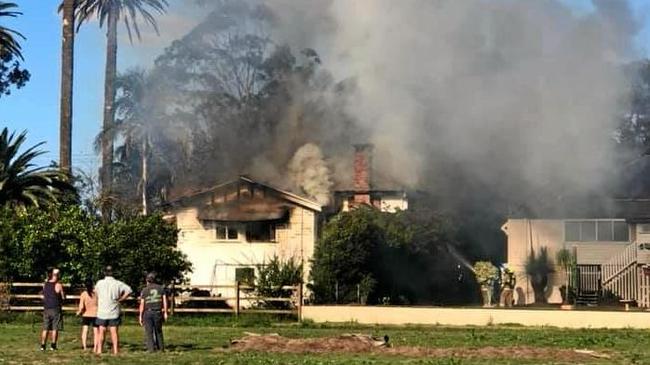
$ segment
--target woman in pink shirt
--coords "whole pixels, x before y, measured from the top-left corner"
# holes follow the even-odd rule
[[[86,290],[81,293],[79,303],[77,314],[82,316],[82,322],[81,341],[83,350],[87,350],[87,344],[88,330],[91,325],[93,328],[93,350],[96,351],[98,344],[98,328],[95,324],[97,313],[97,296],[94,291],[94,284],[92,280],[88,279],[85,283]]]

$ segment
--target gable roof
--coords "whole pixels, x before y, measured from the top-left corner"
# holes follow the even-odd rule
[[[167,202],[167,205],[178,205],[185,201],[207,194],[212,193],[220,189],[236,184],[244,183],[270,190],[276,193],[280,198],[300,206],[316,212],[321,212],[322,208],[320,204],[312,200],[267,184],[256,181],[246,176],[239,176],[238,178],[227,182],[218,184],[208,188],[196,191],[179,196]]]

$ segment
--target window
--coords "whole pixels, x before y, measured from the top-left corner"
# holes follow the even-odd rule
[[[565,225],[565,241],[580,241],[580,223],[578,222],[566,222]]]
[[[235,271],[235,280],[241,284],[246,285],[250,285],[250,286],[254,285],[255,281],[255,277],[254,268],[248,267],[242,267],[240,268],[236,268]]]
[[[275,242],[276,240],[275,223],[271,222],[251,222],[246,224],[246,240],[249,242]]]
[[[581,241],[596,241],[597,239],[596,228],[596,222],[594,221],[585,221],[581,222]]]
[[[597,224],[597,236],[599,241],[614,241],[613,222],[614,221],[598,221]]]
[[[614,226],[613,228],[614,232],[614,241],[629,241],[629,231],[627,223],[623,221],[615,221],[613,222]]]
[[[238,238],[238,232],[236,228],[236,227],[218,224],[215,228],[216,234],[216,239],[219,240],[237,240]]]
[[[611,220],[585,220],[581,221],[569,221],[565,222],[565,241],[574,242],[591,242],[596,241],[613,242],[625,242],[629,241],[629,235],[628,226],[625,221]]]

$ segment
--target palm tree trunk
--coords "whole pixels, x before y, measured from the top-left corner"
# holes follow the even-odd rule
[[[61,168],[69,172],[71,167],[72,131],[73,84],[74,36],[74,20],[75,0],[64,0],[63,5],[63,21],[62,34],[63,34],[61,62],[61,87],[60,110],[60,154],[59,163]]]
[[[102,147],[102,194],[105,198],[102,210],[103,215],[105,219],[109,218],[111,211],[111,205],[108,198],[111,196],[113,174],[112,169],[114,149],[113,144],[113,134],[112,130],[114,121],[115,112],[114,108],[115,94],[116,67],[117,47],[117,20],[118,13],[116,7],[109,12],[107,27],[107,42],[106,57],[105,80],[104,105]]]
[[[148,137],[145,132],[143,143],[142,154],[142,174],[141,178],[142,200],[142,214],[146,216],[148,213],[147,185],[148,183],[148,164],[149,144]]]

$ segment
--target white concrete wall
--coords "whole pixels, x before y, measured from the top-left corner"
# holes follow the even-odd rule
[[[648,321],[648,313],[642,312],[618,312],[596,311],[566,310],[530,310],[508,309],[467,309],[416,307],[349,306],[303,306],[302,311],[303,319],[310,320],[319,323],[329,322],[333,323],[354,322],[362,324],[403,325],[409,324],[428,325],[479,326],[505,324],[518,324],[526,326],[549,326],[567,328],[631,328],[650,329],[650,321]]]

